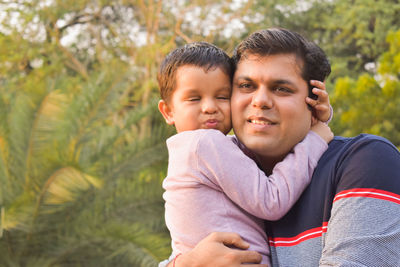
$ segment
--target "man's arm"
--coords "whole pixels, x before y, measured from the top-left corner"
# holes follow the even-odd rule
[[[400,154],[398,150],[389,144],[384,142],[375,140],[365,145],[363,144],[355,146],[351,154],[346,157],[337,171],[339,179],[333,205],[320,261],[320,266],[400,266]]]
[[[254,251],[250,251],[244,250],[249,247],[249,244],[242,240],[238,234],[232,233],[212,233],[197,244],[195,248],[189,252],[181,255],[175,260],[175,266],[172,260],[167,266],[170,267],[203,267],[207,266],[220,267],[237,267],[241,266],[262,267],[267,267],[267,265],[259,264],[255,264],[261,262],[261,255]],[[235,247],[239,249],[229,248],[231,247]]]

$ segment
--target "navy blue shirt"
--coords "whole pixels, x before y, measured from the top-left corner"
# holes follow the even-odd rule
[[[271,222],[266,222],[266,230],[271,248],[272,266],[400,266],[400,151],[386,139],[376,136],[363,134],[353,138],[335,137],[328,149],[321,158],[314,172],[311,183],[291,210],[279,221]]]

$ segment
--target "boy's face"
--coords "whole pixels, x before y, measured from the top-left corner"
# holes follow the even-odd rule
[[[189,65],[185,65],[178,68],[176,75],[176,85],[168,104],[162,100],[159,103],[159,109],[168,124],[175,125],[177,132],[200,129],[216,129],[227,135],[231,128],[230,100],[231,88],[230,78],[219,68],[211,69],[206,72],[203,68]]]
[[[311,112],[308,108],[305,99],[308,94],[308,86],[306,81],[302,78],[299,63],[294,54],[279,54],[267,56],[260,56],[250,55],[240,61],[237,66],[233,81],[233,89],[231,101],[234,132],[242,143],[248,148],[256,153],[266,161],[280,161],[299,142],[304,138],[311,126]]]

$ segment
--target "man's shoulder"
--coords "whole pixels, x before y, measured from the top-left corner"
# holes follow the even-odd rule
[[[361,134],[354,137],[347,137],[335,136],[334,140],[331,141],[327,150],[320,160],[319,165],[334,165],[334,167],[346,166],[353,163],[357,163],[356,165],[364,167],[367,164],[373,163],[387,165],[385,161],[389,158],[394,158],[397,162],[400,158],[400,152],[390,141],[383,137],[369,134]]]
[[[399,150],[387,139],[383,137],[375,135],[369,134],[361,134],[354,137],[349,137],[335,136],[333,140],[330,142],[329,147],[326,154],[330,156],[336,156],[351,155],[354,153],[368,153],[372,152],[377,148],[382,151],[388,151],[396,153],[399,153]]]
[[[392,145],[392,143],[387,139],[383,137],[371,134],[367,134],[363,133],[356,136],[352,137],[335,136],[332,142],[343,143],[351,143],[351,144],[355,143],[372,142],[377,141],[387,143]]]
[[[383,190],[393,190],[400,194],[400,152],[390,141],[385,138],[379,136],[368,134],[362,134],[352,138],[336,137],[327,152],[327,156],[320,159],[321,169],[316,173],[332,173],[332,182],[337,185],[336,191],[346,190],[353,187],[366,188],[377,188]]]

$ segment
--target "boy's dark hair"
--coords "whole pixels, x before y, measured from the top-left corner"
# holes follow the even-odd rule
[[[306,81],[309,86],[309,96],[312,97],[314,96],[311,91],[313,87],[309,82],[311,80],[323,81],[327,78],[331,71],[331,66],[323,50],[314,43],[305,39],[304,37],[297,33],[283,28],[272,28],[270,29],[261,30],[250,35],[237,46],[234,52],[233,60],[236,65],[244,58],[249,55],[253,55],[264,56],[280,54],[294,54],[302,61],[303,66],[300,65],[302,71],[301,76]]]
[[[157,77],[161,98],[168,103],[176,85],[176,75],[178,68],[185,65],[189,65],[203,68],[206,72],[211,69],[219,68],[232,79],[234,68],[232,60],[223,50],[207,42],[197,42],[193,43],[187,44],[174,50],[168,54],[162,62],[159,69]]]

